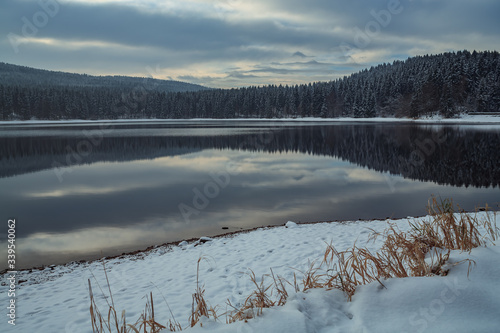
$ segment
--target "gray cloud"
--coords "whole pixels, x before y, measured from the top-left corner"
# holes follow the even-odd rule
[[[191,15],[177,16],[173,13],[149,13],[136,8],[113,4],[87,5],[77,3],[61,5],[59,12],[46,26],[39,30],[38,37],[77,41],[95,40],[126,45],[209,53],[208,51],[234,49],[255,45],[270,45],[277,47],[284,45],[322,45],[327,35],[315,32],[305,32],[297,31],[292,27],[285,27],[272,21],[256,20],[233,23],[214,18]],[[36,2],[21,2],[21,6],[12,6],[12,0],[7,0],[6,4],[11,5],[5,12],[11,10],[11,14],[3,16],[2,29],[17,31],[21,35],[22,22],[20,18],[41,10]]]
[[[255,66],[255,68],[248,71],[250,73],[271,73],[289,75],[287,74],[302,73],[321,73],[328,72],[333,73],[335,72],[334,68],[337,64],[329,63],[322,63],[312,60],[313,61],[305,62],[281,63],[274,62],[270,64],[273,66],[265,66],[259,65]]]
[[[233,72],[229,72],[227,75],[228,78],[244,79],[253,78],[257,78],[258,76],[250,74],[246,74],[236,71],[231,71]]]
[[[307,56],[303,53],[299,51],[296,52],[291,56],[296,57],[303,58],[307,58]]]
[[[254,12],[239,13],[237,4],[219,15],[187,5],[168,11],[156,5],[133,6],[125,3],[93,3],[69,2],[59,3],[58,13],[53,16],[46,15],[47,22],[38,28],[30,42],[18,45],[19,53],[15,52],[7,37],[10,32],[20,36],[26,20],[33,23],[36,15],[44,12],[37,0],[26,1],[5,0],[0,3],[0,53],[3,61],[30,66],[97,74],[131,74],[144,73],[144,67],[157,65],[170,70],[165,76],[224,87],[245,85],[247,81],[256,84],[274,83],[282,76],[297,83],[335,77],[374,64],[424,53],[433,53],[459,49],[499,49],[500,25],[497,17],[500,12],[500,2],[493,0],[468,1],[464,0],[400,0],[396,12],[387,16],[389,4],[398,0],[371,0],[343,1],[317,0],[310,2],[299,0],[257,0],[251,4],[258,7]],[[274,81],[269,83],[270,75],[274,75]],[[346,46],[353,49],[346,53]]]

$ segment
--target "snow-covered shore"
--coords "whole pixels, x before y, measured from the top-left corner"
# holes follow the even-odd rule
[[[299,280],[314,260],[321,261],[328,242],[338,249],[347,249],[355,243],[377,251],[382,245],[382,239],[367,242],[372,229],[381,233],[391,221],[403,231],[410,229],[409,223],[429,217],[397,220],[341,222],[296,225],[290,222],[287,227],[264,228],[230,237],[207,239],[203,242],[184,243],[170,247],[159,247],[147,253],[104,260],[118,315],[125,309],[128,323],[135,322],[146,305],[145,296],[152,292],[154,297],[156,320],[165,324],[171,317],[169,308],[183,328],[187,327],[191,309],[192,294],[196,287],[196,263],[201,256],[199,279],[205,287],[205,299],[213,306],[219,305],[220,314],[227,311],[226,300],[237,306],[245,300],[255,288],[248,275],[251,269],[259,279],[272,271],[292,283],[294,272]],[[468,263],[453,266],[447,276],[384,280],[385,289],[376,282],[359,288],[351,302],[347,302],[341,291],[311,290],[305,293],[294,294],[290,285],[290,296],[285,306],[265,310],[262,316],[248,321],[226,325],[224,315],[217,322],[202,320],[203,327],[188,328],[188,332],[437,332],[497,332],[500,325],[500,245],[474,249],[471,253],[452,251],[449,262],[453,263],[468,258],[473,259],[477,265],[467,278]],[[107,285],[102,262],[74,263],[31,272],[17,272],[17,280],[25,281],[16,286],[16,326],[8,325],[6,315],[0,325],[1,332],[92,332],[89,311],[88,278],[92,281],[94,293],[101,312],[107,314],[107,307],[100,290],[107,294]],[[5,274],[0,287],[0,303],[6,312],[8,288]],[[481,212],[477,216],[481,219],[489,213]],[[268,276],[265,283],[273,281]]]
[[[384,118],[379,117],[375,118],[318,118],[312,117],[300,118],[245,118],[223,119],[204,118],[184,119],[129,119],[107,120],[47,120],[5,121],[0,121],[0,125],[10,125],[51,124],[76,124],[80,123],[85,124],[113,123],[120,124],[146,122],[194,122],[205,121],[209,122],[220,121],[242,121],[257,122],[261,121],[272,122],[333,122],[364,122],[387,123],[400,123],[404,122],[428,124],[500,124],[500,116],[480,115],[463,115],[458,118],[445,118],[438,116],[427,117],[418,119],[402,118],[396,118],[392,117]]]

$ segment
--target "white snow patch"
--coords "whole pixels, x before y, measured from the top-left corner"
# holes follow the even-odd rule
[[[363,222],[303,224],[296,228],[277,227],[238,234],[231,237],[215,238],[201,246],[187,245],[169,247],[167,252],[162,247],[139,255],[106,260],[106,269],[118,315],[125,309],[128,323],[135,322],[143,310],[146,302],[144,296],[154,293],[156,321],[166,323],[170,317],[169,307],[183,328],[187,328],[197,279],[197,262],[200,257],[209,258],[200,262],[199,279],[205,290],[205,298],[211,306],[220,305],[220,314],[226,311],[226,299],[238,307],[255,289],[247,273],[253,270],[259,282],[263,275],[273,273],[293,283],[294,272],[301,279],[300,271],[306,271],[314,260],[321,260],[327,244],[331,242],[337,249],[346,249],[355,244],[375,252],[382,244],[381,237],[368,243],[369,228],[381,233],[388,225],[388,220]],[[206,319],[202,321],[203,327],[188,328],[186,332],[285,332],[289,333],[322,332],[497,332],[500,325],[500,245],[465,252],[451,251],[449,264],[472,258],[477,265],[467,278],[468,264],[452,265],[447,276],[396,279],[383,280],[384,288],[377,282],[358,288],[352,302],[347,302],[343,293],[337,290],[316,290],[295,294],[289,285],[290,296],[285,306],[264,310],[262,317],[226,325],[224,315],[216,322]],[[7,317],[0,325],[1,332],[92,332],[89,315],[88,279],[92,281],[96,301],[103,314],[107,314],[107,306],[96,281],[107,292],[106,278],[101,262],[76,263],[30,272],[17,272],[17,280],[27,280],[17,285],[16,296],[16,326],[7,324]],[[0,286],[0,304],[9,304],[6,274]],[[409,231],[409,223],[428,217],[390,221],[403,231]],[[485,218],[487,213],[477,213],[478,218]],[[273,281],[265,277],[266,284]]]

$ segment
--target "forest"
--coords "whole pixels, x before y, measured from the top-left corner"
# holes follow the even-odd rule
[[[212,89],[182,82],[118,76],[103,77],[47,71],[0,63],[0,120],[14,120],[117,119],[247,118],[346,117],[364,118],[371,117],[402,117],[415,118],[435,114],[450,118],[466,113],[481,113],[498,112],[500,108],[500,56],[497,51],[471,52],[465,50],[437,55],[416,56],[403,61],[382,64],[329,82],[319,82],[290,86],[284,85],[253,86],[235,89]]]

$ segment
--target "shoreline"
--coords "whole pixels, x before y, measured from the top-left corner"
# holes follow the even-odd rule
[[[30,273],[34,271],[42,271],[48,268],[53,269],[57,267],[63,267],[75,264],[79,265],[84,264],[91,264],[97,261],[130,258],[136,256],[144,256],[159,248],[165,247],[167,250],[184,242],[190,244],[198,242],[204,238],[216,239],[227,238],[232,238],[236,235],[250,233],[260,229],[265,230],[273,229],[286,226],[286,223],[280,224],[255,227],[233,231],[218,233],[212,235],[182,239],[149,246],[147,247],[114,255],[104,256],[94,259],[88,259],[74,260],[58,264],[49,264],[18,269],[15,271],[20,272],[26,272]],[[419,216],[402,218],[391,218],[381,219],[377,218],[369,219],[343,220],[316,221],[308,222],[295,222],[299,225],[310,225],[326,223],[333,224],[333,223],[346,224],[360,222],[383,221],[398,221],[410,218],[424,218],[426,215]],[[0,271],[0,276],[4,275],[8,272],[7,268]]]
[[[165,248],[167,252],[180,244],[185,242],[189,245],[194,244],[195,247],[201,243],[207,242],[203,239],[212,239],[232,238],[238,235],[250,233],[260,230],[268,230],[285,227],[287,223],[270,225],[219,233],[212,235],[177,240],[149,246],[148,247],[115,255],[104,256],[94,259],[88,259],[74,260],[58,264],[49,264],[18,269],[16,271],[30,274],[35,271],[42,271],[48,268],[52,270],[59,267],[65,267],[73,265],[89,265],[103,260],[128,259],[138,258],[146,256],[150,254],[154,251],[160,248]],[[300,226],[304,226],[320,224],[350,224],[364,222],[381,222],[386,221],[398,222],[404,220],[425,218],[430,215],[426,215],[402,217],[403,218],[392,218],[388,217],[384,219],[377,218],[369,219],[343,220],[314,221],[304,222],[293,222]],[[7,268],[0,271],[0,276],[4,276],[9,271]],[[471,214],[482,212],[485,210],[479,210],[475,212],[465,212]],[[498,213],[500,210],[487,210],[490,212]],[[20,284],[26,281],[21,280]]]
[[[196,118],[174,119],[105,119],[91,120],[79,119],[57,120],[4,120],[0,121],[0,125],[26,125],[77,124],[90,124],[113,123],[119,124],[136,123],[143,123],[166,122],[176,123],[183,122],[235,122],[239,121],[252,122],[302,122],[309,123],[314,122],[337,123],[353,122],[360,123],[404,123],[427,124],[500,124],[500,116],[496,115],[467,115],[457,118],[444,118],[437,116],[416,119],[408,118],[384,117],[368,118],[352,118],[348,117],[330,118],[301,117],[293,118],[223,118],[219,119],[215,118]]]

